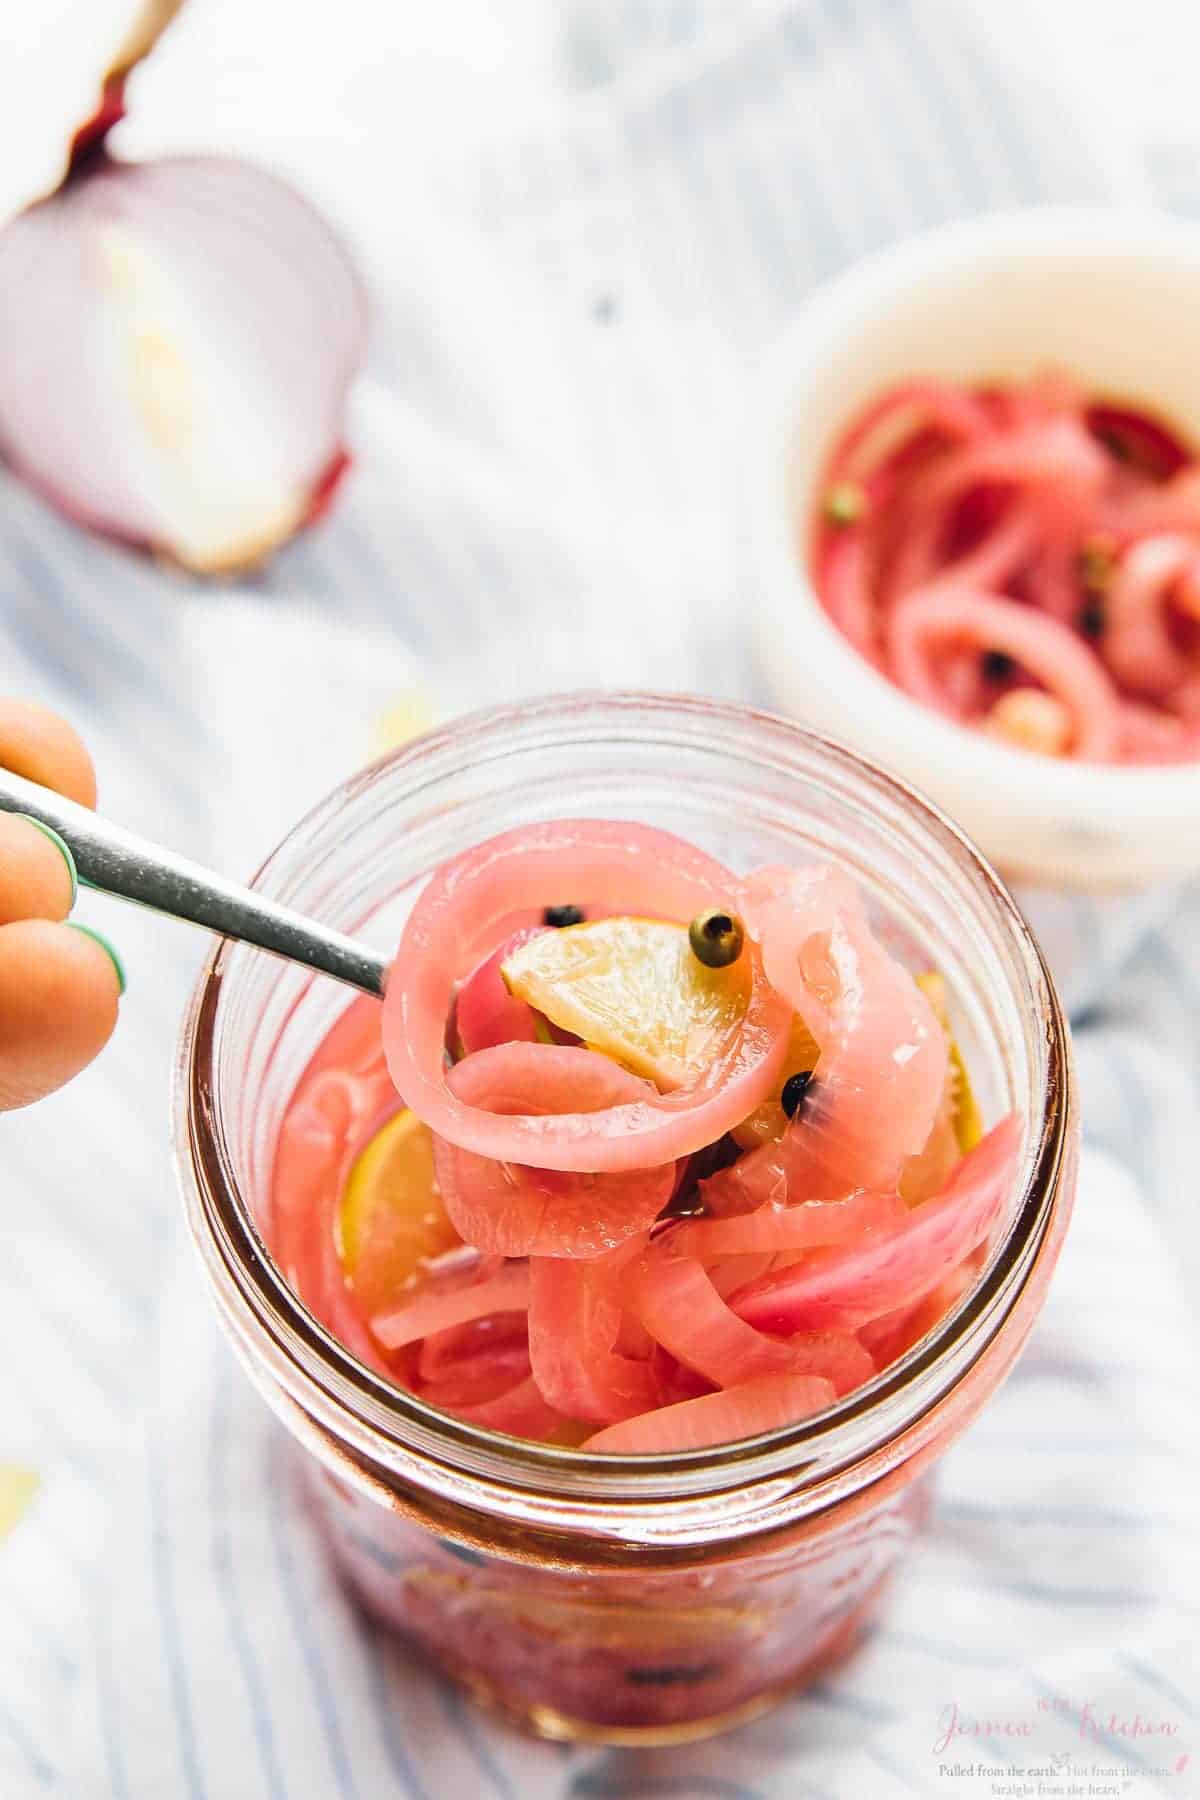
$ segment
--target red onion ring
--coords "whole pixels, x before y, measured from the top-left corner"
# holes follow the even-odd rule
[[[1063,702],[1076,725],[1073,753],[1079,759],[1102,760],[1115,756],[1118,740],[1118,694],[1099,659],[1073,632],[1051,617],[1004,598],[964,590],[937,588],[919,591],[898,604],[889,623],[889,665],[896,683],[924,704],[951,717],[957,716],[932,672],[930,657],[935,648],[948,644],[971,644],[981,651],[996,650],[1009,655]]]
[[[747,1011],[736,1039],[695,1084],[663,1096],[647,1082],[644,1095],[591,1113],[496,1115],[459,1099],[447,1085],[443,1051],[445,1024],[456,978],[495,938],[497,926],[508,916],[570,886],[575,903],[641,909],[649,916],[684,919],[736,892],[737,880],[724,866],[670,833],[619,821],[580,820],[522,827],[489,840],[437,871],[413,908],[390,973],[383,1011],[383,1040],[390,1074],[406,1102],[434,1131],[460,1147],[497,1160],[548,1169],[597,1174],[659,1166],[706,1147],[752,1111],[776,1080],[786,1051],[790,1009],[766,981],[757,952],[750,946],[752,981]],[[541,1070],[590,1076],[594,1052],[566,1046],[517,1044],[501,1047],[522,1080]]]
[[[862,656],[916,699],[954,720],[1040,754],[1122,762],[1176,761],[1195,754],[1200,735],[1182,726],[1200,664],[1200,461],[1173,427],[1136,406],[1090,401],[1073,378],[1054,371],[1023,382],[972,386],[909,380],[882,394],[853,421],[829,459],[810,552],[817,593],[829,618]],[[986,606],[998,630],[990,638],[981,628]]]

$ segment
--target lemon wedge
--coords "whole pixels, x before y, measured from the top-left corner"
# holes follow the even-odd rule
[[[749,961],[745,954],[727,968],[713,969],[701,964],[691,950],[686,926],[666,921],[620,916],[542,932],[514,950],[502,965],[501,974],[510,991],[542,1014],[554,1025],[581,1038],[589,1046],[669,1091],[693,1080],[719,1055],[744,1018],[750,993]]]
[[[461,1241],[444,1212],[436,1182],[430,1131],[406,1108],[392,1117],[361,1151],[351,1167],[338,1214],[337,1237],[343,1268],[367,1315],[385,1309],[407,1287],[424,1262]]]

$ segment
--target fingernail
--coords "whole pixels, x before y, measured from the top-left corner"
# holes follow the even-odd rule
[[[125,971],[122,961],[114,947],[104,935],[92,927],[73,921],[68,921],[70,927],[94,940],[106,953],[112,962],[118,978],[120,994],[124,995],[127,985]]]
[[[74,857],[69,845],[55,829],[32,815],[17,814],[32,825],[54,844],[61,854],[67,866],[71,881],[71,900],[70,905],[72,908],[78,895],[79,879]]]

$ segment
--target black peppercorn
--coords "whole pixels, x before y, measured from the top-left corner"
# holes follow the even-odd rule
[[[982,671],[985,678],[993,682],[1002,682],[1012,677],[1016,666],[1013,658],[1003,651],[990,650],[984,653],[982,660]]]
[[[584,916],[582,909],[575,904],[565,904],[545,907],[543,914],[543,922],[547,927],[562,928],[577,925],[583,922]]]
[[[807,1096],[813,1082],[813,1071],[800,1071],[790,1076],[783,1087],[780,1098],[780,1103],[785,1114],[790,1118],[794,1117]]]

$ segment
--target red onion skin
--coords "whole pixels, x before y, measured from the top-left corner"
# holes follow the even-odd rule
[[[142,0],[142,4],[113,62],[102,77],[96,110],[76,130],[70,144],[65,172],[59,186],[63,186],[83,170],[90,156],[102,148],[109,133],[126,115],[126,84],[132,71],[148,57],[182,6],[184,0]]]
[[[103,147],[109,133],[126,115],[125,90],[127,71],[107,76],[103,84],[100,102],[94,115],[78,128],[71,142],[66,171],[60,187],[85,172],[88,162]]]

